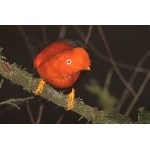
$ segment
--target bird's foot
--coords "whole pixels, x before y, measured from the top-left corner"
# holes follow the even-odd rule
[[[67,107],[67,111],[72,109],[74,106],[74,101],[75,93],[75,89],[72,88],[71,94],[70,92],[68,95],[68,100]]]
[[[37,88],[33,93],[36,95],[40,95],[42,93],[45,83],[46,82],[41,79]]]

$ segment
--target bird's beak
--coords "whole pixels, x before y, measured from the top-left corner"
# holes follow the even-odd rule
[[[86,67],[88,68],[85,68],[85,70],[90,71],[91,70],[90,67]]]

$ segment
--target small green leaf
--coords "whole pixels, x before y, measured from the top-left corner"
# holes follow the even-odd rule
[[[150,112],[144,109],[146,108],[142,107],[138,109],[139,111],[138,115],[138,119],[137,123],[142,124],[150,124]]]
[[[96,80],[92,80],[90,84],[86,85],[86,87],[85,88],[91,93],[97,96],[97,101],[99,106],[102,107],[103,110],[108,113],[113,112],[114,112],[115,108],[116,105],[118,100],[117,99],[117,98],[110,94],[110,93],[107,89],[103,89],[98,83]]]

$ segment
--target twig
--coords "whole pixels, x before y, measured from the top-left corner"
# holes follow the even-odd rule
[[[120,79],[130,91],[131,92],[134,97],[136,93],[135,92],[131,86],[126,80],[123,76],[120,71],[116,65],[116,64],[112,55],[111,50],[109,46],[108,42],[104,34],[101,26],[98,26],[98,30],[101,36],[105,46],[108,54],[110,58],[110,60],[115,70],[118,75],[118,76]]]
[[[30,39],[28,35],[26,33],[22,26],[18,25],[17,26],[18,30],[22,37],[27,47],[27,49],[29,52],[32,60],[35,56],[35,50],[34,52],[35,47],[33,45],[30,41]]]
[[[0,88],[2,88],[2,85],[4,81],[3,78],[0,83]]]
[[[133,71],[144,73],[148,73],[149,71],[149,69],[141,68],[137,68],[133,66],[124,64],[120,62],[116,62],[116,65],[121,68]],[[110,63],[110,59],[99,51],[99,49],[98,49],[93,45],[91,41],[90,42],[89,40],[88,45],[91,50],[93,50],[94,54],[98,57],[107,62]],[[76,31],[79,35],[83,41],[84,41],[84,40],[86,37],[82,31],[79,26],[72,26],[74,27]]]
[[[128,116],[130,113],[132,109],[136,103],[139,97],[143,91],[150,78],[150,71],[145,78],[142,84],[141,85],[141,86],[138,91],[131,103],[127,110],[125,114],[125,116]]]
[[[104,89],[107,90],[108,90],[112,76],[114,72],[114,70],[112,68],[110,69],[109,70],[106,77],[104,85]]]
[[[56,124],[60,124],[64,118],[64,114],[61,114],[57,121],[56,120]]]
[[[26,101],[26,105],[27,111],[29,115],[30,120],[32,124],[36,124],[34,123],[39,124],[40,122],[42,117],[44,105],[42,104],[40,104],[38,115],[37,120],[36,118],[36,122],[35,120],[32,113],[31,108],[28,101]]]
[[[123,93],[120,100],[118,105],[116,109],[116,112],[119,112],[122,106],[126,100],[128,95],[129,95],[129,90],[126,88]],[[142,65],[150,55],[150,50],[148,51],[144,54],[144,55],[139,61],[136,68],[138,68],[142,66]],[[138,72],[134,71],[129,81],[129,84],[132,85],[135,79],[138,74]]]
[[[41,121],[44,107],[44,104],[40,104],[38,116],[36,122],[36,124],[39,124]]]
[[[32,113],[30,106],[28,102],[29,101],[26,101],[26,105],[27,111],[29,115],[30,120],[32,124],[35,124],[35,121],[33,116]]]
[[[3,104],[10,105],[11,105],[17,108],[18,109],[20,109],[20,107],[16,104],[15,103],[26,101],[34,98],[35,97],[29,97],[25,98],[21,98],[15,99],[11,99],[1,102],[0,101],[0,105],[5,105]]]
[[[41,28],[42,32],[42,36],[44,45],[48,44],[48,39],[46,30],[46,26],[44,25],[42,25]]]
[[[87,46],[88,43],[90,38],[93,28],[92,24],[91,26],[90,24],[87,35],[84,42],[85,42]]]
[[[66,25],[62,25],[60,28],[60,33],[59,31],[58,39],[64,38],[67,30],[67,26]]]

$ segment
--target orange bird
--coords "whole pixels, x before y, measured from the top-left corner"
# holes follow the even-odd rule
[[[82,70],[90,70],[90,59],[88,54],[84,48],[82,48],[83,44],[79,41],[71,39],[62,39],[48,45],[35,57],[34,62],[34,66],[36,69],[38,73],[41,78],[41,80],[35,92],[34,92],[36,95],[41,93],[45,84],[46,83],[47,83],[54,87],[63,89],[64,88],[72,87],[74,83],[78,78]],[[68,95],[68,99],[67,110],[71,110],[72,109],[74,104],[74,100],[75,90],[72,88],[72,92]]]

